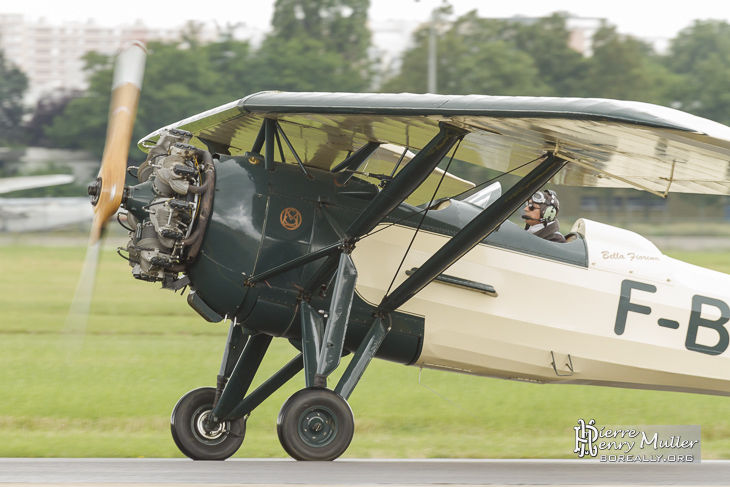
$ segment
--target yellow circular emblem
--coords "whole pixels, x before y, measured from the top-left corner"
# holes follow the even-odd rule
[[[283,227],[288,230],[296,230],[301,225],[302,221],[302,215],[297,209],[292,207],[288,207],[283,210],[280,215],[280,222]]]

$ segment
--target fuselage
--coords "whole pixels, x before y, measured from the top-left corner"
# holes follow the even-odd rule
[[[507,221],[443,274],[451,281],[435,280],[390,316],[392,327],[376,356],[399,363],[530,382],[578,383],[730,395],[730,375],[727,370],[728,333],[724,325],[730,318],[729,297],[730,277],[665,257],[651,242],[634,233],[581,219],[574,228],[575,238],[565,245],[541,240]],[[199,254],[187,270],[195,293],[189,303],[208,319],[232,318],[251,331],[289,338],[294,344],[302,338],[298,312],[302,291],[324,260],[317,260],[249,287],[246,279],[338,242],[340,234],[379,192],[377,186],[355,178],[339,187],[332,173],[310,169],[308,177],[297,166],[279,165],[271,172],[248,159],[223,156],[216,163],[217,178],[213,210]],[[354,351],[364,336],[383,297],[483,210],[467,202],[450,200],[428,211],[409,250],[410,243],[422,216],[422,209],[403,203],[371,233],[358,241],[352,254],[358,273],[356,292],[344,349]],[[307,295],[313,307],[325,314],[331,298],[328,288]]]

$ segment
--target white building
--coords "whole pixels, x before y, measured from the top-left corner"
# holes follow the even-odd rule
[[[103,26],[91,20],[81,23],[77,22],[51,23],[45,20],[31,21],[18,14],[0,14],[0,48],[5,52],[5,59],[23,71],[29,79],[29,88],[26,94],[26,102],[33,105],[40,97],[53,92],[85,89],[87,85],[83,56],[91,51],[112,56],[126,42],[132,40],[153,41],[177,41],[189,27],[185,26],[163,29],[146,27],[140,20],[131,25]],[[235,27],[236,38],[243,36],[255,42],[263,37],[263,30],[255,29],[240,24]],[[216,25],[204,24],[198,34],[203,42],[219,40],[220,31]]]

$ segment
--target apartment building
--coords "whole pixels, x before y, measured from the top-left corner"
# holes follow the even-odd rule
[[[153,40],[170,41],[179,40],[187,27],[183,25],[164,29],[147,27],[141,20],[129,25],[107,26],[100,25],[93,21],[56,23],[45,20],[32,21],[19,14],[0,14],[0,48],[4,52],[6,60],[21,69],[29,78],[29,88],[26,94],[26,103],[33,104],[42,96],[54,92],[84,89],[86,85],[83,56],[92,51],[107,55],[113,55],[125,42],[136,39],[148,42]],[[219,30],[215,25],[205,24],[200,29],[198,34],[203,41],[214,41],[218,39]],[[249,35],[264,34],[246,29]]]

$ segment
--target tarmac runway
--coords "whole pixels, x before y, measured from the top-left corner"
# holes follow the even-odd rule
[[[730,461],[708,461],[692,464],[622,464],[575,460],[342,460],[332,462],[298,462],[291,460],[234,459],[223,462],[195,462],[185,459],[26,459],[0,458],[0,483],[3,487],[14,486],[83,484],[87,487],[131,484],[138,485],[195,485],[204,486],[239,484],[272,485],[387,485],[391,486],[462,485],[727,485],[730,481]]]

